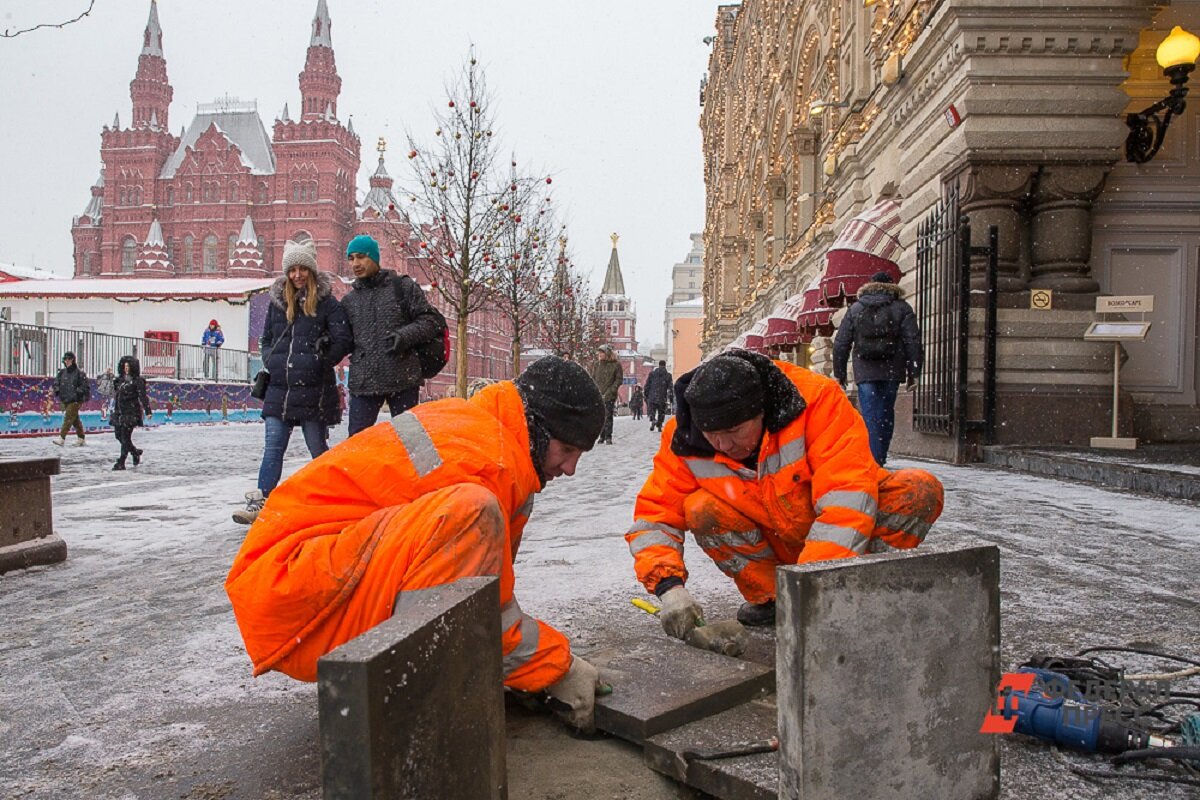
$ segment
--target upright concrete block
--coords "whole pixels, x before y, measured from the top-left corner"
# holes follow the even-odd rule
[[[498,579],[469,577],[444,586],[404,593],[393,617],[318,660],[319,719],[322,755],[323,797],[327,800],[389,800],[407,798],[426,800],[505,800],[507,794]]]
[[[780,798],[811,800],[938,798],[980,800],[999,796],[999,760],[996,737],[978,733],[985,714],[994,701],[999,674],[999,554],[995,546],[963,546],[909,551],[781,568],[777,571],[778,614],[777,670],[780,748]]]
[[[31,459],[18,459],[0,458],[0,573],[65,560],[67,553],[66,543],[53,532],[50,476],[58,474],[60,465],[59,458]]]

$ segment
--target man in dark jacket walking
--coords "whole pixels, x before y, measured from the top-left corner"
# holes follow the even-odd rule
[[[672,376],[666,368],[666,360],[660,360],[657,367],[647,376],[644,387],[644,392],[651,429],[662,431],[668,399],[673,383]]]
[[[623,380],[623,371],[611,345],[605,344],[599,347],[597,360],[591,371],[591,376],[600,392],[605,405],[606,413],[605,422],[598,442],[613,444],[612,438],[613,420],[618,393]]]
[[[420,362],[415,347],[441,334],[441,324],[436,312],[415,280],[380,268],[378,243],[372,238],[362,234],[351,240],[346,251],[355,279],[353,289],[342,301],[354,336],[354,348],[350,358],[349,388],[350,397],[348,432],[350,436],[373,425],[384,402],[388,403],[391,416],[396,416],[417,404],[422,379]]]
[[[53,388],[53,393],[63,405],[64,413],[60,436],[53,443],[60,446],[64,445],[68,431],[73,427],[77,435],[77,445],[82,446],[85,442],[85,428],[79,416],[80,405],[90,399],[90,390],[87,376],[76,364],[74,352],[66,351],[62,357],[63,368],[58,371]]]
[[[836,334],[833,351],[834,376],[844,388],[847,380],[847,363],[852,349],[854,376],[857,385],[859,408],[868,429],[870,449],[880,467],[885,464],[894,428],[894,406],[900,382],[905,382],[910,390],[915,386],[923,365],[923,354],[918,323],[912,307],[903,299],[903,292],[888,272],[879,272],[860,289],[857,301],[850,307]]]

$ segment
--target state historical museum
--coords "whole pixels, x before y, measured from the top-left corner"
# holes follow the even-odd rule
[[[360,140],[351,125],[338,120],[339,88],[326,0],[319,0],[303,70],[298,77],[302,103],[294,120],[285,104],[269,135],[254,104],[226,98],[197,106],[196,116],[176,134],[171,133],[169,111],[173,90],[169,82],[156,3],[152,0],[135,76],[130,85],[132,118],[127,128],[117,118],[101,132],[102,173],[84,213],[72,221],[75,277],[130,278],[262,278],[276,273],[286,239],[314,239],[322,269],[341,274],[347,272],[342,250],[359,223],[379,216],[377,209],[357,209],[354,183],[360,164]]]

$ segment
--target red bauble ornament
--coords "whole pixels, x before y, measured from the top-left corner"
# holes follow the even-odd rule
[[[521,223],[522,219],[521,215],[515,215],[514,220],[517,223]]]
[[[394,203],[389,203],[388,207],[389,211],[394,211],[395,207]]]
[[[470,101],[469,105],[471,108],[475,108],[477,104],[476,103],[475,101]]]
[[[479,177],[479,173],[477,171],[473,171],[471,174],[471,178],[473,179],[477,179]]]
[[[417,151],[413,150],[411,150],[408,155],[408,156],[411,160],[417,156]]]
[[[452,100],[448,102],[448,107],[450,108],[454,108],[455,106],[455,104],[453,100]]]
[[[545,181],[547,185],[552,183],[552,178],[547,177]]]
[[[437,288],[439,286],[439,282],[437,280],[433,280],[432,282],[431,280],[431,285],[433,288]]]
[[[420,249],[427,249],[428,246],[426,242],[421,242],[420,245]]]

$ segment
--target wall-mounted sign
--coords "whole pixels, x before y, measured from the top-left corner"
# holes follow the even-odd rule
[[[1048,289],[1032,289],[1030,296],[1030,308],[1038,310],[1050,310],[1052,307],[1052,290]]]
[[[1145,312],[1153,311],[1154,295],[1144,295],[1140,296],[1108,296],[1096,298],[1096,311],[1100,313]]]
[[[953,103],[950,103],[944,111],[944,117],[949,127],[954,129],[961,121],[961,115]]]

